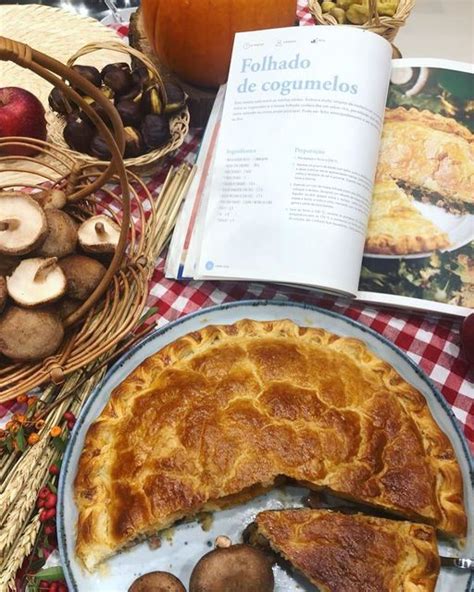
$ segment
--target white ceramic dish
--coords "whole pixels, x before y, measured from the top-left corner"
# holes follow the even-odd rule
[[[60,553],[70,591],[89,592],[126,592],[133,580],[143,573],[156,570],[165,570],[174,573],[187,587],[192,569],[202,555],[209,551],[217,535],[225,534],[237,543],[243,529],[261,509],[301,505],[302,497],[307,490],[289,487],[284,490],[277,490],[240,506],[216,513],[209,531],[205,532],[197,522],[180,525],[173,529],[172,536],[164,537],[160,548],[152,551],[146,543],[139,544],[128,551],[115,556],[93,575],[84,573],[76,561],[74,552],[77,511],[73,499],[73,483],[85,436],[90,425],[100,413],[114,388],[145,359],[179,337],[210,324],[230,324],[244,318],[259,320],[290,319],[302,326],[318,326],[341,335],[356,337],[364,341],[374,353],[391,364],[399,373],[425,396],[433,416],[452,442],[463,474],[467,514],[469,519],[467,543],[462,553],[471,558],[474,554],[474,536],[473,463],[466,443],[452,414],[441,395],[412,361],[392,344],[368,328],[340,315],[303,304],[261,301],[257,300],[223,305],[202,310],[171,323],[151,334],[133,348],[114,365],[83,408],[72,434],[63,460],[59,487],[58,520],[58,536]],[[435,592],[470,592],[474,579],[468,573],[442,568]],[[275,566],[276,592],[310,592],[315,588],[280,568]],[[457,551],[451,544],[442,542],[439,547],[443,554],[456,555]]]

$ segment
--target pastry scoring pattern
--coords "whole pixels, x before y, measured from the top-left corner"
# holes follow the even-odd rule
[[[381,507],[405,517],[430,523],[451,535],[464,536],[466,528],[461,474],[450,442],[433,419],[423,396],[399,376],[393,368],[372,354],[361,341],[332,334],[322,329],[300,327],[288,320],[268,322],[244,320],[231,325],[210,326],[180,338],[146,360],[114,391],[104,410],[88,430],[75,481],[75,498],[78,509],[76,554],[88,571],[129,544],[202,511],[242,501],[270,488],[281,475],[314,489],[325,488],[339,496]]]

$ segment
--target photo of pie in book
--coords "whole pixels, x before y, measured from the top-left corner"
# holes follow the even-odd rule
[[[458,219],[464,230],[464,244],[473,238],[474,206],[474,134],[452,118],[414,108],[397,107],[386,111],[372,207],[366,244],[366,254],[405,255],[443,250],[460,246],[456,232]],[[426,212],[420,211],[424,204],[429,204],[432,208],[425,208]]]
[[[424,397],[386,362],[376,356],[358,339],[343,337],[320,328],[300,326],[289,320],[261,321],[246,319],[227,325],[211,325],[182,336],[145,360],[115,389],[102,412],[88,429],[74,482],[74,495],[78,513],[75,554],[83,569],[93,572],[109,557],[185,519],[193,520],[199,512],[216,510],[239,504],[271,489],[281,477],[312,489],[325,489],[335,495],[379,508],[414,521],[429,524],[450,537],[461,538],[467,534],[461,471],[451,444],[432,416]]]
[[[362,514],[349,514],[323,509],[300,509],[273,510],[260,512],[244,534],[251,545],[265,550],[269,548],[320,590],[331,592],[404,591],[433,592],[437,582],[440,566],[435,529],[431,526],[370,516]]]

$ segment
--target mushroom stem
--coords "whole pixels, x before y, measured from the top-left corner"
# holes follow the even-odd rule
[[[107,236],[108,233],[107,232],[103,223],[104,222],[97,222],[95,225],[95,229],[98,235]]]
[[[56,265],[58,260],[57,257],[50,257],[52,258],[45,259],[43,263],[39,266],[34,276],[34,282],[43,282],[46,280],[48,275],[53,269]]]
[[[20,220],[17,218],[5,218],[7,219],[0,220],[0,231],[12,231],[17,229],[20,225]]]

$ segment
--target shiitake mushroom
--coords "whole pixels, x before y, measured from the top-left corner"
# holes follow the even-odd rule
[[[5,305],[5,304],[7,297],[7,292],[6,281],[4,277],[0,275],[0,313],[1,313]]]
[[[143,95],[141,101],[141,109],[144,114],[159,114],[163,113],[163,102],[161,96],[160,88],[158,84],[153,84],[147,88],[143,91]]]
[[[94,136],[94,128],[90,123],[82,118],[77,113],[68,117],[66,125],[63,131],[63,137],[70,148],[79,152],[84,153],[89,152],[90,145]]]
[[[65,275],[67,283],[66,294],[69,298],[85,301],[91,295],[102,279],[106,272],[105,266],[95,259],[81,255],[74,254],[61,259],[58,263]]]
[[[137,66],[132,72],[132,77],[134,84],[144,86],[150,82],[152,78],[150,72],[146,66]]]
[[[170,134],[169,121],[165,116],[156,114],[147,114],[144,119],[140,129],[146,148],[150,150],[161,147],[168,142],[171,136]]]
[[[32,361],[42,359],[55,353],[61,344],[64,334],[64,329],[58,315],[49,309],[33,310],[11,305],[0,319],[0,353],[11,359],[18,361]]]
[[[134,581],[128,590],[128,592],[187,592],[180,580],[170,573],[161,571],[156,571],[145,574]]]
[[[272,568],[272,561],[266,553],[243,543],[225,548],[218,548],[204,555],[195,566],[191,575],[189,592],[274,592],[274,578]]]

